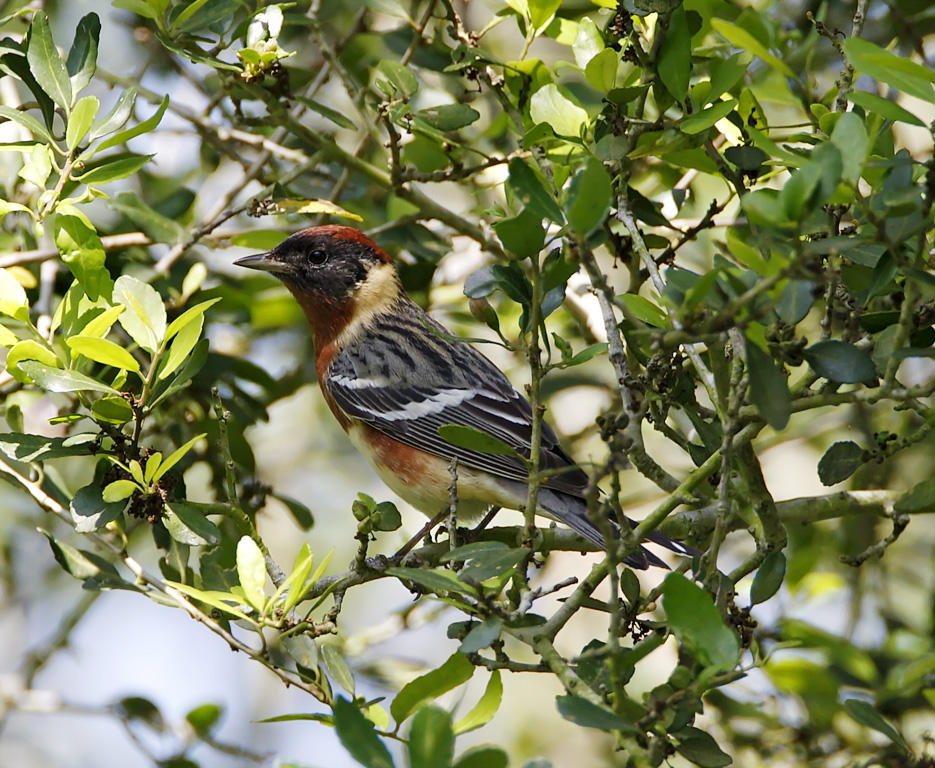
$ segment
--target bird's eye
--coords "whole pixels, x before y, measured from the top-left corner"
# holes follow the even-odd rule
[[[308,257],[309,263],[316,265],[322,265],[328,260],[328,253],[325,251],[320,249],[316,249],[311,251]]]

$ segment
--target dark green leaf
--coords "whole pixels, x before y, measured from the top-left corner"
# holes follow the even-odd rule
[[[859,699],[848,699],[843,702],[844,709],[854,720],[885,735],[907,753],[912,753],[910,748],[901,734],[897,729],[884,719],[874,706],[867,702]]]
[[[486,454],[503,455],[518,455],[515,449],[500,439],[480,430],[467,426],[452,424],[438,426],[438,434],[447,442],[453,445]]]
[[[845,480],[853,474],[863,463],[863,449],[853,441],[842,441],[833,443],[821,458],[818,465],[818,475],[823,485],[830,486]]]
[[[591,157],[584,168],[574,176],[569,186],[567,206],[568,222],[579,235],[585,238],[601,225],[608,215],[613,196],[611,178],[601,161]]]
[[[678,573],[672,573],[665,578],[662,601],[671,630],[683,645],[690,649],[701,664],[723,671],[730,670],[736,665],[740,650],[738,638],[724,623],[710,595],[704,590]]]
[[[473,587],[460,581],[451,571],[428,570],[416,568],[398,567],[392,567],[385,570],[389,574],[405,580],[412,581],[432,591],[440,593],[452,591],[458,593],[472,595],[476,593]]]
[[[793,279],[787,283],[776,305],[776,311],[781,320],[790,325],[795,325],[805,318],[815,300],[815,284],[808,280]]]
[[[679,754],[701,768],[722,768],[732,763],[732,758],[721,750],[714,738],[707,733],[697,728],[687,727],[678,732],[680,739],[676,749]]]
[[[300,96],[295,99],[325,118],[333,122],[340,127],[347,129],[356,129],[355,123],[342,113],[317,101],[303,96]]]
[[[733,98],[725,101],[720,101],[706,108],[683,119],[679,126],[682,132],[691,135],[699,134],[709,128],[732,112],[737,103]]]
[[[508,757],[506,753],[498,747],[488,746],[483,746],[475,747],[463,753],[454,764],[454,768],[508,768]]]
[[[222,537],[221,531],[196,507],[181,501],[171,501],[165,505],[163,521],[171,536],[176,540],[192,546],[201,546],[218,543]]]
[[[753,341],[747,338],[745,342],[749,381],[749,395],[761,416],[776,430],[782,430],[787,426],[791,413],[791,397],[786,379],[781,369],[776,365],[771,356],[764,351]]]
[[[53,40],[48,17],[44,11],[39,10],[35,13],[30,29],[30,36],[27,51],[27,59],[37,82],[56,104],[67,111],[71,108],[72,92],[71,82],[65,64]]]
[[[76,530],[80,533],[88,533],[104,526],[118,517],[126,506],[124,502],[109,503],[104,501],[102,495],[102,489],[99,484],[93,483],[78,489],[70,504],[69,510],[75,525]]]
[[[355,692],[355,684],[353,676],[345,659],[335,644],[329,643],[320,645],[320,652],[323,660],[333,681],[344,690],[353,696]]]
[[[753,581],[750,594],[751,604],[758,604],[764,602],[773,596],[778,590],[784,578],[786,569],[786,559],[783,553],[777,549],[768,554],[759,567]]]
[[[442,562],[464,561],[465,565],[460,572],[460,575],[476,582],[480,582],[503,575],[516,566],[527,555],[524,549],[511,548],[502,542],[475,542],[457,548],[445,554],[442,558]]]
[[[384,76],[400,95],[409,97],[416,93],[419,89],[419,84],[417,78],[408,67],[396,61],[386,59],[379,62],[376,68],[378,72]]]
[[[480,650],[488,647],[499,638],[503,627],[503,623],[501,619],[494,617],[475,625],[465,637],[459,648],[460,652],[466,654],[475,653]]]
[[[450,768],[454,753],[454,736],[450,715],[444,710],[435,706],[424,706],[414,715],[409,736],[408,748],[410,768]]]
[[[96,13],[88,13],[78,23],[72,45],[67,57],[66,69],[70,77],[72,92],[77,93],[90,83],[96,69],[96,65],[101,27],[99,18]]]
[[[866,91],[859,91],[853,90],[848,92],[848,99],[853,103],[861,107],[869,114],[877,114],[887,119],[901,122],[925,128],[925,123],[917,116],[900,106],[896,102]]]
[[[559,713],[566,719],[582,727],[594,728],[606,731],[619,730],[629,732],[635,732],[636,728],[633,724],[624,720],[615,713],[596,704],[586,699],[571,695],[560,695],[555,698]]]
[[[686,13],[683,6],[679,5],[669,16],[668,25],[657,59],[657,72],[664,86],[676,101],[683,102],[687,93],[691,71],[691,37]]]
[[[554,197],[548,189],[543,181],[527,162],[519,158],[513,158],[509,164],[508,188],[524,206],[533,210],[539,218],[546,218],[558,224],[564,224],[564,217]]]
[[[345,748],[356,761],[367,768],[393,768],[394,764],[387,748],[375,732],[373,723],[367,719],[357,706],[342,697],[338,697],[333,706],[335,728],[338,736]]]
[[[852,344],[837,340],[826,340],[819,342],[804,350],[803,355],[815,373],[831,381],[842,383],[873,382],[876,378],[876,371],[872,361],[868,354]]]
[[[150,155],[139,155],[128,153],[108,158],[99,163],[95,163],[94,167],[79,176],[74,177],[76,181],[87,185],[102,184],[134,175],[154,156]]]
[[[894,505],[894,510],[901,513],[905,513],[928,512],[935,508],[935,479],[931,479],[920,482],[896,501]]]
[[[437,697],[469,680],[475,669],[464,654],[456,652],[438,668],[416,678],[405,685],[395,697],[390,708],[391,713],[397,724],[403,723],[423,702]]]
[[[23,462],[35,462],[70,456],[86,456],[93,450],[89,444],[95,442],[96,438],[94,434],[73,435],[69,438],[51,437],[40,435],[7,432],[0,434],[0,451],[11,459]]]
[[[521,213],[514,217],[502,219],[494,224],[494,229],[506,250],[522,258],[533,258],[543,249],[545,238],[545,229],[543,228],[540,215],[529,207],[525,207]]]

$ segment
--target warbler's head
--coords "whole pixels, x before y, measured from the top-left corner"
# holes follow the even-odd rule
[[[371,240],[354,228],[335,225],[324,225],[305,229],[291,235],[270,251],[239,258],[234,264],[271,273],[280,279],[304,306],[309,302],[337,306],[359,298],[360,291],[371,293],[377,288],[384,294],[391,289],[394,294],[398,293],[396,272],[389,256]]]

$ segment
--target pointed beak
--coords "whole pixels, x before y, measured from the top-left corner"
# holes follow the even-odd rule
[[[282,274],[288,270],[288,265],[276,257],[273,251],[263,252],[264,253],[253,254],[237,259],[233,262],[235,265],[267,272],[275,274]]]

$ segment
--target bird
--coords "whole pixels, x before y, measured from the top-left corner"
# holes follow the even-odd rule
[[[469,523],[492,505],[516,509],[526,505],[528,492],[528,460],[531,450],[533,411],[529,402],[510,382],[502,371],[468,342],[461,342],[406,295],[391,256],[356,228],[339,225],[318,225],[295,232],[270,251],[240,257],[233,264],[270,273],[283,283],[304,311],[314,342],[316,375],[325,401],[354,446],[369,460],[382,480],[403,499],[432,518],[450,503],[451,461],[456,460],[458,520]],[[552,427],[542,421],[539,471],[545,471],[537,497],[537,512],[566,525],[604,550],[605,538],[588,515],[586,499],[590,479],[562,447]],[[485,453],[445,441],[438,428],[453,424],[479,430],[509,445],[516,453]],[[662,559],[642,546],[624,562],[635,569],[667,565]],[[693,549],[653,531],[646,538],[684,556],[696,553]]]

